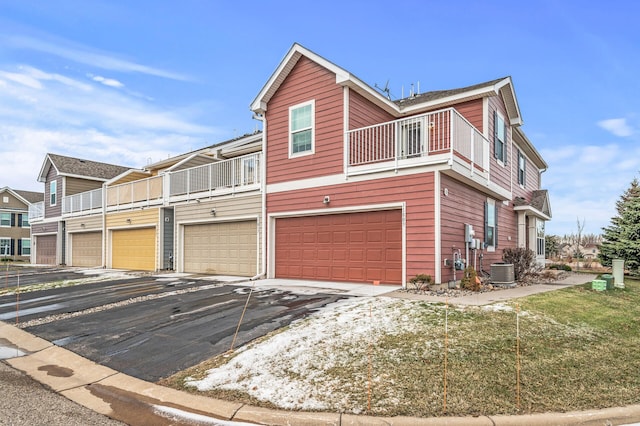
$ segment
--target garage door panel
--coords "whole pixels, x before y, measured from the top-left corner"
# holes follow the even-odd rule
[[[364,282],[378,281],[397,284],[401,283],[402,259],[402,245],[401,210],[396,210],[303,217],[281,218],[276,220],[276,277]]]
[[[135,270],[154,271],[156,268],[156,227],[121,230],[116,230],[112,231],[111,239],[112,253],[112,265],[114,268]]]
[[[184,225],[184,258],[183,263],[185,272],[214,274],[223,275],[254,276],[257,272],[257,221],[244,221],[189,225]]]
[[[41,264],[52,265],[56,265],[56,259],[57,235],[46,235],[44,236],[36,236],[36,263]]]
[[[71,260],[72,266],[87,267],[94,267],[102,265],[102,232],[84,232],[82,233],[75,233],[71,234],[71,249],[72,253]]]

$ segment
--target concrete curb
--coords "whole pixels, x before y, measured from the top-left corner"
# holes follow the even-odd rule
[[[0,322],[0,338],[27,355],[6,359],[7,363],[68,398],[92,410],[125,423],[136,424],[131,413],[131,407],[152,412],[167,410],[180,413],[186,418],[193,416],[259,424],[296,426],[327,425],[363,425],[428,426],[445,425],[496,426],[527,425],[531,426],[572,425],[622,425],[640,422],[640,405],[576,412],[501,416],[412,418],[408,417],[378,417],[333,413],[303,412],[267,409],[200,396],[168,388],[128,376],[93,362],[8,324]]]

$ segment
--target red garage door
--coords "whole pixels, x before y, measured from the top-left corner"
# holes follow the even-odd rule
[[[402,219],[401,210],[379,211],[276,219],[276,261],[275,275],[279,278],[299,278],[303,279],[360,282],[370,282],[377,281],[388,284],[402,284]]]

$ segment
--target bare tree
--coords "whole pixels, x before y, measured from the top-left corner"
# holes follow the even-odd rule
[[[577,217],[577,232],[575,248],[575,256],[577,260],[576,265],[576,270],[579,270],[580,266],[580,261],[583,257],[583,254],[581,250],[582,237],[582,233],[584,229],[585,223],[584,217],[582,223],[580,221]]]

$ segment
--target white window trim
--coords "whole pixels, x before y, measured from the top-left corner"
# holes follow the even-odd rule
[[[31,239],[29,238],[22,238],[21,248],[21,252],[18,254],[21,256],[27,256],[31,255]],[[29,252],[28,254],[24,254],[25,245],[25,241],[29,241]]]
[[[498,226],[499,225],[495,222],[493,226],[494,234],[494,244],[492,245],[487,245],[486,247],[486,251],[489,252],[495,252],[496,250],[496,245],[495,247],[496,239],[496,232],[495,232]],[[496,213],[495,215],[496,207],[496,202],[495,200],[491,198],[487,198],[486,200],[488,205],[493,207],[494,215],[494,219],[496,215]],[[486,216],[483,220],[487,220]],[[486,234],[485,236],[485,242],[486,240]]]
[[[0,219],[0,227],[9,228],[11,227],[11,213],[5,212],[0,212],[1,214],[5,214],[9,215],[9,224],[7,225],[3,225]]]
[[[496,110],[496,114],[501,120],[503,124],[504,132],[503,150],[502,154],[502,158],[495,157],[497,163],[503,167],[507,166],[506,165],[505,158],[508,154],[507,146],[508,142],[508,133],[509,129],[506,125],[506,121],[504,116],[500,112]],[[494,122],[494,128],[498,124]],[[495,150],[495,145],[494,147]],[[494,143],[495,144],[495,140]]]
[[[288,158],[295,158],[309,155],[313,155],[315,152],[315,101],[313,98],[312,100],[295,105],[289,107],[288,135],[289,140],[288,149]],[[293,153],[293,135],[291,127],[292,121],[292,112],[297,109],[307,106],[307,105],[311,105],[311,149],[308,151]]]
[[[525,189],[526,185],[526,168],[527,158],[524,154],[519,148],[518,150],[517,167],[517,171],[518,183],[521,188]],[[521,183],[520,181],[520,161],[521,157],[524,161],[523,174],[523,178]]]
[[[57,204],[57,180],[56,182],[55,180],[50,182],[49,193],[49,205],[52,206],[56,206]],[[52,203],[52,195],[54,195],[53,199],[56,201]],[[53,190],[52,192],[52,188],[53,186]]]
[[[0,237],[0,256],[10,256],[10,254],[11,238],[5,237]],[[6,249],[9,253],[5,253],[5,244],[3,244],[3,240],[9,241],[7,245],[6,243]]]

